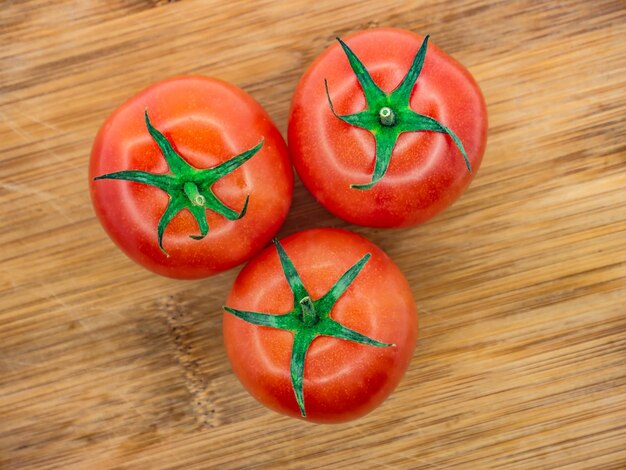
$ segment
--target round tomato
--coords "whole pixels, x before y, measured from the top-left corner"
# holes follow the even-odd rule
[[[269,242],[281,226],[289,210],[293,188],[293,176],[284,141],[268,115],[254,99],[237,87],[216,79],[192,76],[166,80],[152,86],[121,105],[102,126],[93,145],[89,173],[91,194],[96,213],[109,236],[132,259],[156,273],[177,278],[200,278],[228,269],[248,259]]]
[[[417,312],[409,285],[399,269],[380,248],[357,234],[339,229],[313,229],[294,234],[266,249],[250,261],[239,274],[228,298],[223,321],[224,342],[233,370],[248,391],[261,403],[281,413],[318,422],[343,422],[362,416],[377,407],[395,388],[409,365],[417,337]]]
[[[293,97],[289,120],[288,141],[291,158],[303,183],[324,207],[344,220],[361,225],[377,227],[409,226],[426,221],[446,208],[461,195],[478,169],[485,149],[487,132],[486,106],[479,87],[464,67],[420,35],[398,29],[372,29],[355,34],[331,46],[316,59],[300,79]]]

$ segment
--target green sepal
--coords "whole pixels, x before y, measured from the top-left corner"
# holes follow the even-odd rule
[[[426,35],[415,57],[414,58],[410,68],[400,85],[391,93],[391,98],[398,103],[403,103],[408,107],[411,94],[414,86],[421,72],[424,62],[426,54],[428,42],[430,36]]]
[[[245,321],[257,325],[292,331],[296,329],[297,323],[296,319],[290,313],[284,314],[272,314],[240,310],[231,308],[224,306],[224,310]]]
[[[350,125],[370,131],[374,136],[376,143],[373,174],[369,183],[349,185],[352,188],[362,190],[372,189],[386,174],[399,135],[404,132],[432,131],[447,134],[452,140],[461,153],[468,171],[472,172],[470,163],[462,143],[453,131],[433,118],[415,113],[410,107],[410,97],[416,82],[422,70],[427,52],[429,36],[426,35],[407,73],[397,88],[390,93],[384,93],[373,80],[366,68],[356,55],[341,39],[337,38],[363,91],[367,106],[365,110],[354,114],[340,115],[335,111],[328,88],[328,82],[324,80],[325,89],[330,109],[334,116]],[[393,113],[390,117],[379,114],[382,108],[388,108]]]
[[[264,138],[262,138],[259,143],[250,149],[224,162],[213,168],[205,170],[200,170],[199,177],[202,189],[207,189],[218,180],[234,171],[241,166],[256,154],[261,149],[264,144]]]
[[[424,131],[430,131],[444,133],[450,136],[458,148],[462,155],[469,173],[472,173],[471,166],[463,144],[453,131],[433,118],[410,111],[411,112],[406,112],[401,113],[399,121],[399,132]]]
[[[290,373],[292,386],[300,412],[302,417],[306,417],[306,413],[304,401],[304,392],[303,388],[304,376],[304,371],[306,355],[311,344],[317,335],[313,332],[308,330],[300,330],[295,333],[290,364]]]
[[[377,124],[378,120],[377,114],[373,113],[368,109],[358,113],[347,115],[340,115],[336,113],[331,99],[329,94],[327,80],[324,80],[326,95],[332,113],[339,119],[353,126],[368,130],[369,130]]]
[[[375,167],[371,182],[366,184],[353,184],[349,186],[352,188],[364,190],[369,189],[378,183],[384,176],[389,166],[394,148],[397,140],[397,133],[392,127],[381,127],[380,131],[374,134],[376,139],[375,146]]]
[[[238,212],[225,205],[223,202],[218,199],[210,188],[202,193],[205,197],[205,207],[219,214],[229,220],[232,221],[238,220],[243,217],[246,213],[249,201],[249,195],[246,196],[242,209]]]
[[[319,330],[319,335],[329,336],[354,342],[379,347],[384,347],[395,346],[392,344],[386,343],[375,340],[346,327],[331,319],[325,320]]]
[[[186,172],[192,168],[173,148],[171,144],[163,134],[155,128],[152,125],[148,115],[147,107],[144,112],[145,122],[149,133],[160,149],[172,173],[179,174]]]
[[[306,297],[310,297],[295,267],[282,246],[277,239],[273,239],[273,242],[278,252],[279,258],[285,277],[294,296],[294,310],[300,309],[300,301]]]
[[[197,221],[200,232],[200,235],[189,235],[190,238],[197,240],[201,240],[207,235],[209,230],[206,211],[205,207],[201,207],[192,205],[186,207],[191,213]]]
[[[158,244],[160,249],[165,255],[169,256],[167,252],[164,248],[162,242],[164,232],[166,227],[171,221],[180,211],[186,207],[185,200],[181,195],[177,194],[170,197],[170,200],[166,209],[160,219],[158,224],[157,231]]]
[[[350,48],[338,37],[335,39],[337,39],[344,51],[349,61],[349,63],[365,95],[368,107],[376,106],[385,101],[386,95],[384,91],[382,91],[374,81],[366,68]]]
[[[319,299],[315,301],[315,306],[318,311],[327,313],[329,314],[337,301],[346,291],[371,257],[371,253],[366,253],[363,257],[341,276],[326,294]]]
[[[312,301],[293,263],[280,243],[275,238],[274,243],[277,250],[282,269],[291,291],[294,295],[294,304],[292,310],[285,314],[276,314],[247,311],[224,307],[225,311],[243,320],[256,325],[265,326],[292,332],[294,336],[290,366],[290,373],[292,386],[298,407],[302,416],[306,418],[306,411],[304,401],[304,374],[306,355],[311,344],[317,336],[327,336],[377,347],[390,347],[396,345],[380,342],[342,325],[330,317],[332,309],[339,298],[345,293],[372,255],[367,253],[340,277],[326,294],[316,300]],[[311,315],[317,317],[311,320]]]
[[[167,174],[155,174],[139,170],[127,170],[101,175],[93,179],[96,180],[108,179],[117,180],[123,180],[132,181],[157,187],[165,191],[173,189],[179,185],[179,184],[176,178]]]

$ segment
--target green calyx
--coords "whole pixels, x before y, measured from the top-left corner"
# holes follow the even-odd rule
[[[156,174],[138,170],[121,171],[98,176],[94,180],[110,179],[131,181],[156,187],[166,192],[169,196],[169,203],[158,224],[157,233],[159,247],[165,254],[169,256],[163,246],[162,239],[166,227],[177,214],[184,209],[188,210],[197,221],[200,235],[189,235],[192,239],[200,240],[208,234],[209,229],[206,214],[206,208],[213,211],[232,221],[237,220],[245,215],[249,200],[249,195],[247,196],[242,209],[238,212],[225,205],[212,191],[212,186],[220,179],[237,169],[258,152],[264,143],[263,139],[254,147],[238,155],[215,167],[207,169],[199,169],[192,166],[177,153],[164,135],[152,126],[146,109],[145,114],[145,120],[148,131],[159,147],[169,167],[170,172],[165,174]]]
[[[292,332],[294,336],[290,369],[291,380],[296,399],[302,416],[306,416],[303,391],[303,384],[305,360],[308,349],[315,338],[319,336],[328,336],[378,347],[387,347],[395,345],[381,342],[368,337],[346,327],[337,322],[330,317],[332,309],[337,301],[349,287],[371,256],[369,253],[365,255],[339,278],[327,293],[318,299],[313,300],[307,291],[294,265],[279,242],[274,240],[284,274],[294,297],[293,309],[285,314],[273,314],[239,310],[227,307],[223,307],[225,311],[252,324],[284,330]]]
[[[463,156],[467,169],[471,173],[471,166],[462,143],[452,130],[431,117],[419,114],[412,110],[409,103],[412,91],[422,69],[426,53],[429,36],[426,36],[412,63],[408,72],[398,87],[390,93],[385,93],[375,83],[367,70],[355,54],[341,39],[337,38],[347,57],[365,96],[367,107],[364,111],[347,115],[340,115],[336,113],[329,93],[327,81],[325,80],[326,93],[331,111],[336,117],[353,126],[370,131],[375,138],[375,167],[370,183],[364,184],[352,184],[352,188],[364,190],[372,188],[382,179],[388,168],[394,148],[400,134],[406,132],[429,131],[447,134],[453,141]]]

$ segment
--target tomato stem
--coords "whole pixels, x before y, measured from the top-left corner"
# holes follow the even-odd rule
[[[196,184],[192,182],[186,182],[183,187],[185,193],[193,205],[200,207],[204,206],[206,200],[204,196],[200,193]]]
[[[302,310],[302,320],[305,326],[314,326],[320,319],[319,315],[316,311],[314,304],[312,300],[308,295],[299,301],[300,306]]]
[[[387,126],[393,126],[396,122],[396,118],[395,114],[391,108],[387,106],[380,108],[379,115],[379,119],[382,125]]]

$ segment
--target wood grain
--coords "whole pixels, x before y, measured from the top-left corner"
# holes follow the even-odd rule
[[[230,2],[124,0],[57,2],[8,0],[0,8],[0,465],[4,469],[69,468],[110,469],[301,468],[626,469],[626,127],[626,9],[623,1],[510,1],[403,2],[350,1]],[[151,83],[173,75],[195,73],[220,77],[248,90],[266,107],[284,133],[291,92],[304,68],[338,35],[374,26],[394,26],[431,34],[433,41],[466,65],[480,83],[489,106],[490,132],[484,163],[470,189],[448,212],[421,227],[392,231],[352,228],[379,243],[408,275],[420,310],[421,338],[407,376],[387,402],[366,418],[346,425],[312,425],[274,414],[258,405],[243,389],[229,369],[221,339],[221,307],[237,269],[203,281],[183,282],[157,277],[133,264],[109,241],[93,215],[87,191],[87,165],[91,142],[100,124],[119,103]],[[321,209],[298,183],[292,210],[280,235],[315,226],[348,226]]]

